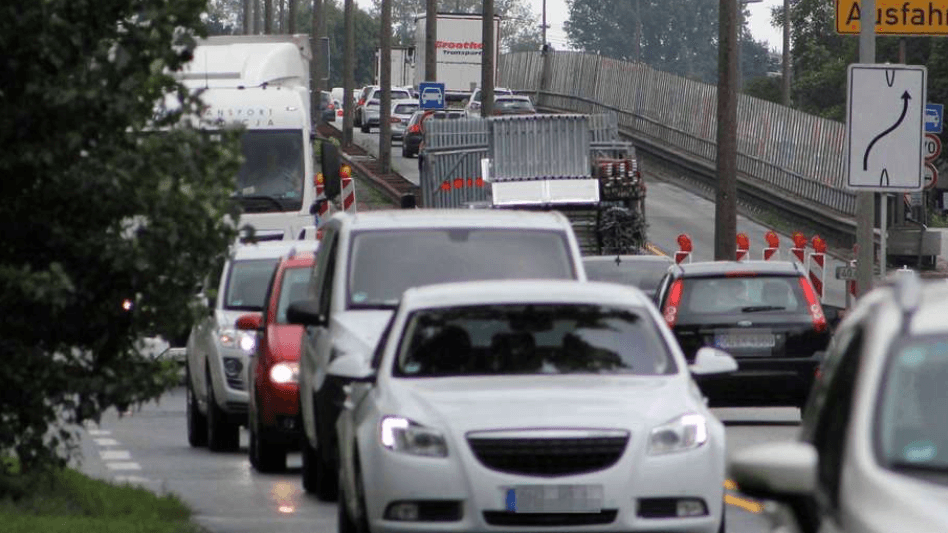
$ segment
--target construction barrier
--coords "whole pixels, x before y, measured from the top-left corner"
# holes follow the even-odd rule
[[[689,237],[685,234],[681,234],[676,238],[679,245],[679,251],[675,252],[675,256],[674,259],[676,264],[681,264],[686,258],[690,263],[691,261],[692,243]]]
[[[809,264],[808,269],[810,281],[819,299],[822,300],[824,296],[826,243],[822,238],[817,235],[811,241],[814,251],[809,256]]]
[[[767,242],[767,246],[763,251],[763,260],[780,260],[779,243],[779,236],[772,230],[765,233],[765,239]]]
[[[795,232],[791,237],[794,244],[790,251],[791,253],[791,260],[794,260],[802,264],[806,264],[806,252],[807,240],[805,235],[800,232]]]
[[[748,236],[744,233],[738,233],[736,237],[737,248],[736,253],[736,260],[741,261],[745,259],[748,255],[750,245]]]

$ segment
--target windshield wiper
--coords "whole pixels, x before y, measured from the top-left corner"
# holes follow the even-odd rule
[[[356,310],[393,310],[397,308],[397,303],[386,303],[358,303],[350,304],[349,309]]]
[[[231,197],[242,201],[247,200],[253,201],[258,200],[262,200],[267,201],[277,207],[281,212],[284,208],[284,205],[278,198],[266,195],[235,195]]]
[[[787,307],[777,306],[748,306],[742,308],[741,311],[746,313],[750,313],[766,311],[779,310],[785,310]]]

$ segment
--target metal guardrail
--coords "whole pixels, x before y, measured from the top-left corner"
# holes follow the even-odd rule
[[[576,113],[614,113],[621,129],[635,138],[685,154],[713,167],[716,156],[716,87],[652,69],[645,65],[576,52],[556,52],[549,54],[547,64],[540,52],[520,52],[502,55],[499,62],[498,83],[524,93],[534,94],[538,107]],[[820,211],[836,221],[837,230],[848,224],[855,214],[855,195],[844,188],[844,125],[746,95],[740,95],[738,109],[738,170],[743,183],[759,188],[767,188],[776,196],[792,195],[815,212]]]

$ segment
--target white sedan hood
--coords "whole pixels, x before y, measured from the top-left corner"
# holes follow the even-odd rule
[[[573,428],[624,429],[664,423],[684,413],[702,411],[688,390],[685,380],[680,376],[648,376],[556,375],[552,376],[521,376],[418,379],[399,379],[392,389],[394,404],[401,409],[400,415],[412,418],[419,423],[447,429],[456,434],[483,430],[541,428]]]

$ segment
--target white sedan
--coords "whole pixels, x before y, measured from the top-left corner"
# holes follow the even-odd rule
[[[369,366],[359,354],[343,354],[330,365],[328,373],[352,379],[338,424],[340,459],[339,532],[521,531],[568,525],[571,531],[723,531],[725,436],[723,425],[711,414],[690,374],[735,371],[735,359],[713,348],[702,348],[690,369],[670,330],[646,296],[637,289],[610,284],[563,281],[487,281],[430,286],[406,290]]]

